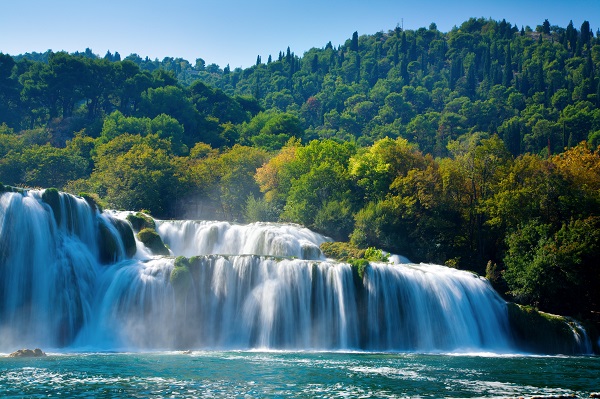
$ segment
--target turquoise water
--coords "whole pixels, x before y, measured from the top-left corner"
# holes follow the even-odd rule
[[[179,398],[206,397],[221,398],[240,397],[263,398],[293,397],[350,398],[493,398],[571,395],[588,398],[591,393],[600,391],[600,357],[558,357],[394,354],[315,352],[195,352],[188,354],[171,352],[167,353],[122,354],[118,353],[94,354],[61,354],[35,359],[0,358],[0,397],[29,398],[55,397],[76,398],[155,398],[172,397]]]

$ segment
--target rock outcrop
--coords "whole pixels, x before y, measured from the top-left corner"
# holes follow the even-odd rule
[[[37,348],[35,349],[20,349],[10,354],[9,357],[19,357],[23,358],[36,357],[43,357],[48,356],[41,349]]]

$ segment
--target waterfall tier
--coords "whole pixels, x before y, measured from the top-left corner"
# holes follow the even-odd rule
[[[371,263],[361,275],[351,265],[325,259],[318,247],[328,238],[296,225],[262,223],[236,225],[225,222],[189,221],[154,221],[157,233],[170,250],[171,256],[152,256],[136,238],[124,213],[101,212],[84,199],[51,190],[1,194],[0,199],[0,352],[23,346],[89,348],[108,350],[201,349],[241,349],[262,348],[304,350],[443,351],[482,351],[509,352],[515,350],[506,304],[484,279],[471,273],[434,265]]]

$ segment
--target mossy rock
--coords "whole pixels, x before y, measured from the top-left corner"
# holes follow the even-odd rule
[[[3,193],[13,192],[16,193],[24,194],[25,192],[25,190],[21,188],[15,187],[9,185],[5,185],[0,182],[0,195]]]
[[[129,258],[133,257],[137,250],[135,238],[132,230],[127,222],[119,219],[110,219],[109,223],[115,227],[119,235],[117,238],[103,220],[102,219],[98,225],[99,233],[99,246],[100,250],[99,257],[101,262],[105,264],[112,263],[119,259],[119,239],[123,245],[125,251],[125,255]]]
[[[320,245],[321,252],[327,257],[341,261],[346,261],[350,259],[359,259],[364,257],[365,251],[364,249],[361,249],[349,243],[343,242],[325,242]]]
[[[158,234],[154,229],[144,228],[137,235],[138,239],[149,249],[150,249],[153,254],[158,255],[169,255],[169,251]]]
[[[364,276],[365,271],[366,269],[369,265],[369,261],[365,259],[350,259],[348,263],[351,265],[353,271],[353,275],[358,278],[361,283],[362,283]]]
[[[117,228],[125,249],[126,257],[130,258],[134,256],[137,250],[137,248],[134,234],[130,226],[126,221],[119,219],[112,219],[113,225]]]
[[[42,197],[42,201],[46,203],[50,206],[52,210],[57,224],[60,224],[61,218],[61,210],[60,195],[59,191],[55,188],[49,188],[43,191]]]
[[[182,298],[186,296],[191,286],[192,282],[192,274],[190,270],[190,261],[186,258],[182,256],[178,256],[175,260],[173,269],[170,275],[170,282],[173,287],[177,296]]]
[[[119,251],[119,245],[116,238],[112,233],[109,227],[102,221],[99,222],[98,227],[99,260],[104,264],[114,263],[117,259]]]
[[[175,259],[174,263],[174,267],[176,268],[180,267],[189,268],[190,266],[190,260],[183,256],[179,256]]]
[[[134,214],[129,214],[126,219],[127,219],[135,231],[138,232],[144,229],[148,228],[154,230],[156,229],[155,221],[151,217],[146,214],[141,212],[138,212]]]
[[[88,204],[93,211],[97,211],[101,213],[103,212],[103,209],[99,202],[99,200],[96,195],[87,193],[80,193],[79,196],[83,198]]]
[[[518,305],[513,303],[508,303],[508,315],[511,329],[516,344],[519,349],[527,352],[547,354],[563,354],[568,355],[581,354],[582,349],[575,336],[569,319],[564,317],[541,312],[531,307]]]

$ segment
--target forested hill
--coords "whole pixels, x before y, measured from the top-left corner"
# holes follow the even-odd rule
[[[224,71],[218,74],[199,73],[198,77],[230,93],[251,95],[259,99],[264,108],[296,113],[301,118],[309,138],[338,138],[368,145],[381,138],[401,136],[417,144],[422,151],[439,156],[447,155],[447,143],[463,134],[477,132],[498,133],[513,154],[545,151],[549,144],[553,153],[586,139],[595,144],[600,143],[597,133],[600,127],[595,109],[600,105],[600,31],[595,39],[587,21],[578,30],[571,24],[565,28],[550,25],[547,20],[535,31],[515,28],[508,23],[481,19],[471,19],[448,33],[439,32],[434,25],[414,31],[393,30],[359,37],[356,32],[344,45],[334,48],[330,43],[324,48],[312,49],[299,58],[288,50],[263,64],[259,58],[255,67],[246,70]]]
[[[600,30],[595,35],[586,20],[578,30],[572,23],[565,28],[552,25],[546,20],[534,30],[516,27],[503,20],[470,19],[448,33],[439,32],[434,25],[414,31],[397,29],[359,37],[357,31],[343,45],[335,47],[329,43],[323,48],[312,48],[300,58],[288,49],[265,62],[258,57],[254,66],[245,70],[206,64],[200,57],[193,65],[181,58],[143,59],[134,53],[125,58],[109,52],[101,59],[90,50],[70,55],[62,53],[26,54],[15,57],[17,69],[11,69],[11,60],[2,63],[3,88],[1,120],[17,130],[44,126],[55,117],[69,118],[84,101],[88,118],[95,119],[118,109],[125,115],[157,114],[141,97],[151,89],[180,85],[186,87],[187,92],[167,93],[173,96],[202,98],[204,102],[194,104],[202,117],[220,109],[227,96],[245,96],[243,107],[256,113],[258,107],[247,99],[256,99],[264,111],[283,112],[300,125],[302,139],[335,138],[367,146],[384,137],[403,137],[418,145],[421,151],[438,156],[448,156],[447,143],[466,133],[481,132],[499,135],[513,155],[546,151],[556,153],[583,140],[595,145],[600,143],[597,108],[600,104]],[[229,115],[219,115],[207,122],[195,115],[172,115],[185,127],[188,145],[200,140],[215,147],[230,146],[235,143],[256,144],[269,149],[280,148],[287,140],[282,135],[254,137],[256,132],[243,132],[222,124],[245,122],[236,105]],[[199,80],[221,91],[208,90],[192,84]],[[287,136],[300,137],[295,126]],[[263,125],[268,116],[262,116],[256,125]],[[173,103],[181,102],[182,98],[168,98]]]
[[[310,49],[301,58],[288,49],[245,70],[171,58],[152,61],[133,54],[122,59],[119,54],[96,55],[90,50],[72,55],[62,52],[14,56],[0,54],[0,180],[5,184],[32,187],[53,187],[77,194],[85,192],[111,208],[150,211],[154,216],[297,222],[349,244],[335,249],[345,253],[375,247],[406,255],[412,260],[441,263],[486,274],[501,292],[546,310],[592,318],[600,316],[600,169],[600,31],[594,35],[587,20],[578,28],[552,26],[547,20],[534,29],[515,27],[505,21],[472,19],[445,34],[432,25],[415,31],[398,29],[360,36],[356,32],[342,45]]]

